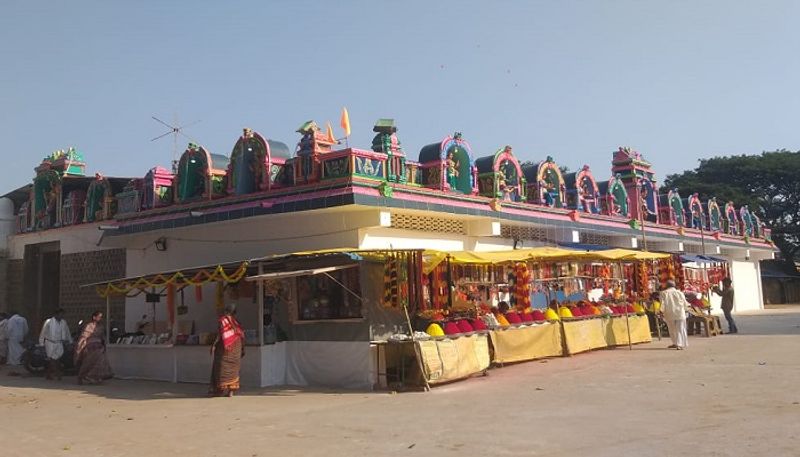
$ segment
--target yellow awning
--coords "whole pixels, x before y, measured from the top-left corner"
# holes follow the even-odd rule
[[[634,260],[654,260],[669,257],[669,254],[646,252],[624,249],[612,249],[600,251],[587,251],[573,250],[554,247],[540,247],[535,248],[501,251],[453,251],[449,252],[433,250],[425,250],[423,257],[423,272],[428,273],[438,266],[441,262],[448,258],[453,264],[497,264],[509,262],[532,261],[611,261]]]

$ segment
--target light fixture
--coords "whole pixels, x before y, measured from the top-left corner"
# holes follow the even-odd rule
[[[99,227],[98,225],[98,229],[102,231],[108,231],[117,230],[121,227],[113,225],[100,225]]]
[[[162,252],[167,250],[167,242],[166,238],[162,237],[160,237],[154,241],[154,245],[155,245],[157,251],[161,251]]]
[[[204,216],[205,213],[201,211],[190,211],[190,216],[193,217],[200,217]]]

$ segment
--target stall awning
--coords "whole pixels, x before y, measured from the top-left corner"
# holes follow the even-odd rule
[[[705,255],[681,254],[681,259],[683,263],[688,263],[692,262],[697,263],[725,263],[728,261],[721,258]]]
[[[335,271],[357,267],[357,264],[349,264],[345,265],[313,269],[308,269],[280,272],[267,273],[246,277],[245,280],[250,281],[273,280],[301,276],[308,276],[332,272]]]
[[[424,272],[428,273],[447,258],[451,263],[466,264],[496,264],[508,262],[535,261],[619,261],[642,260],[653,260],[670,257],[670,254],[622,249],[611,249],[592,251],[575,250],[550,247],[535,248],[503,251],[487,251],[483,252],[467,251],[457,251],[451,252],[428,250],[424,251]]]

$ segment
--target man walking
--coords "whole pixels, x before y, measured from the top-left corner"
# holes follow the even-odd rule
[[[71,342],[71,335],[67,324],[63,317],[64,310],[59,308],[52,317],[46,320],[43,326],[39,339],[39,344],[44,345],[48,362],[46,379],[59,379],[62,377],[60,360],[64,353],[64,344]]]
[[[675,288],[675,282],[669,279],[666,284],[667,288],[660,293],[661,309],[673,344],[668,347],[680,350],[685,349],[688,345],[688,341],[686,321],[686,315],[689,305],[683,293]]]
[[[722,298],[721,303],[721,307],[728,324],[729,332],[727,333],[738,333],[738,329],[732,315],[734,295],[734,290],[732,286],[731,278],[727,277],[722,280],[723,289],[721,290],[716,286],[712,288],[713,292],[721,296]]]
[[[17,366],[21,364],[21,358],[24,352],[23,343],[29,331],[27,320],[17,313],[12,311],[11,316],[8,320],[7,328],[8,340],[8,358],[7,363],[13,366]]]

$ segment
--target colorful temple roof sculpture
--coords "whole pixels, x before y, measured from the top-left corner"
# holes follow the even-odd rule
[[[526,190],[526,180],[519,162],[513,154],[511,145],[498,149],[493,155],[481,157],[475,160],[478,176],[478,191],[479,195],[506,201],[520,202],[525,200]]]
[[[458,192],[464,194],[477,194],[477,171],[473,162],[473,155],[469,143],[464,139],[459,131],[450,136],[445,137],[442,141],[424,146],[419,152],[419,161],[422,172],[422,185],[444,191]]]
[[[32,183],[6,195],[13,197],[19,233],[115,219],[123,226],[109,237],[134,231],[156,230],[167,226],[195,225],[211,221],[352,204],[492,217],[516,222],[529,221],[535,224],[567,223],[604,230],[617,223],[620,233],[630,233],[633,219],[679,228],[678,236],[683,236],[683,228],[692,231],[707,230],[716,235],[742,240],[767,240],[771,233],[747,206],[737,207],[729,201],[723,210],[713,196],[704,202],[697,193],[683,200],[676,188],[660,194],[652,167],[638,152],[621,146],[612,155],[612,178],[598,182],[587,165],[572,173],[563,173],[552,156],[534,164],[522,165],[510,145],[497,149],[494,153],[475,159],[469,143],[457,132],[420,149],[418,161],[408,159],[400,144],[394,119],[382,118],[375,121],[370,149],[336,148],[340,143],[329,130],[323,133],[314,121],[305,122],[297,131],[301,136],[294,151],[285,143],[267,138],[249,128],[243,129],[228,157],[211,153],[200,145],[190,143],[176,164],[174,173],[162,167],[151,168],[143,177],[131,178],[86,177],[84,156],[74,148],[57,151],[38,163]]]
[[[620,176],[616,175],[607,181],[599,182],[598,187],[601,197],[601,213],[605,215],[628,218],[630,214],[629,205],[629,198],[627,190]]]
[[[558,165],[549,155],[546,159],[535,165],[526,165],[523,169],[524,174],[528,184],[528,201],[535,204],[556,208],[564,208],[566,203],[566,187],[562,173]]]
[[[584,165],[581,170],[577,172],[563,174],[566,190],[567,207],[588,213],[598,214],[600,211],[601,201],[601,195],[598,185],[593,176],[588,165]]]
[[[242,195],[269,190],[274,186],[281,186],[289,183],[285,171],[284,163],[294,155],[285,143],[266,138],[249,128],[245,128],[242,135],[237,141],[232,150],[227,170],[227,193],[231,195]]]

